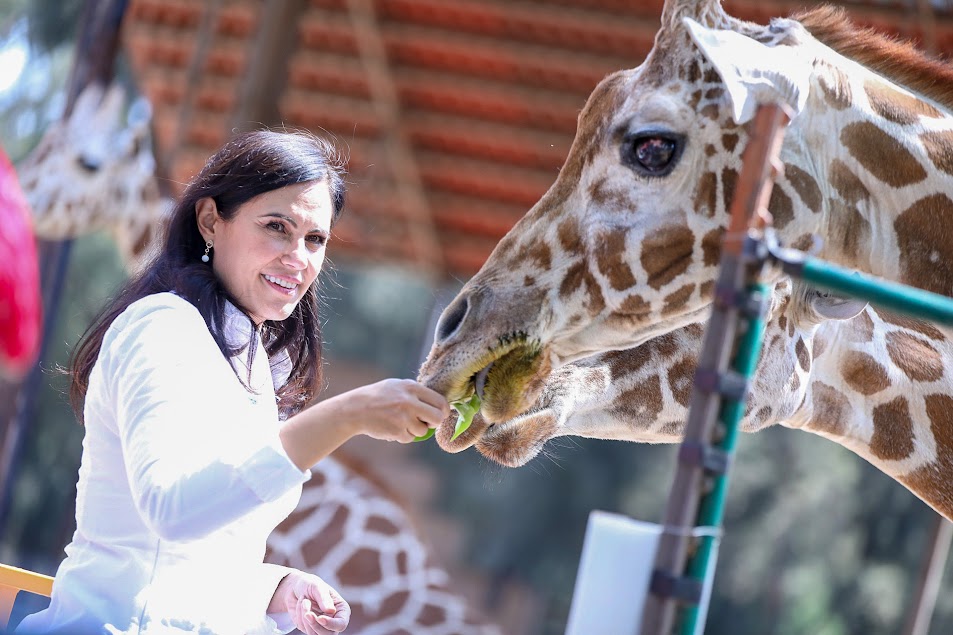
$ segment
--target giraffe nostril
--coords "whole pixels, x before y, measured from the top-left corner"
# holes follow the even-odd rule
[[[469,301],[467,296],[459,297],[449,306],[444,311],[437,325],[436,334],[436,338],[437,342],[441,342],[447,339],[454,334],[462,323],[469,309]]]

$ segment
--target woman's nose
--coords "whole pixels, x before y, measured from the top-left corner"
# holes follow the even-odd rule
[[[306,268],[309,257],[308,249],[305,239],[293,242],[283,258],[284,262],[288,265],[300,269]]]

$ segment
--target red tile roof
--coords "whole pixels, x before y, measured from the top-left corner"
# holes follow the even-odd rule
[[[651,48],[663,0],[365,0],[377,13],[369,41],[349,14],[349,0],[311,0],[283,26],[261,12],[265,4],[254,0],[197,3],[192,0],[133,0],[124,27],[124,41],[142,92],[153,102],[156,150],[174,183],[185,183],[235,128],[248,124],[235,118],[251,96],[271,106],[271,117],[256,120],[330,133],[349,157],[350,185],[347,214],[337,227],[331,257],[424,266],[437,275],[469,276],[476,271],[499,239],[550,186],[572,142],[577,115],[593,87],[608,72],[638,64]],[[855,3],[843,2],[860,21],[892,33],[920,38],[923,26],[903,2]],[[802,0],[736,0],[725,3],[731,14],[759,22],[800,9]],[[936,16],[935,45],[939,51],[953,52],[953,17],[947,12]],[[277,66],[256,74],[254,62],[277,46],[288,42]],[[275,92],[258,96],[248,82],[266,82],[283,76]],[[374,44],[383,48],[384,58],[373,57]],[[397,122],[396,133],[388,135],[390,119]],[[261,33],[271,27],[272,41]]]

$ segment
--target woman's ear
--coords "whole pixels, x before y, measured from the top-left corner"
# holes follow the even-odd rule
[[[218,213],[214,199],[210,197],[203,197],[197,202],[195,207],[196,219],[198,228],[205,241],[214,243],[215,231],[221,218]]]

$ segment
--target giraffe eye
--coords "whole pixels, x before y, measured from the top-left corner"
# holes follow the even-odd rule
[[[670,173],[675,166],[683,145],[680,138],[667,134],[652,133],[644,134],[628,135],[624,139],[621,151],[622,161],[628,166],[644,176],[665,176]]]

